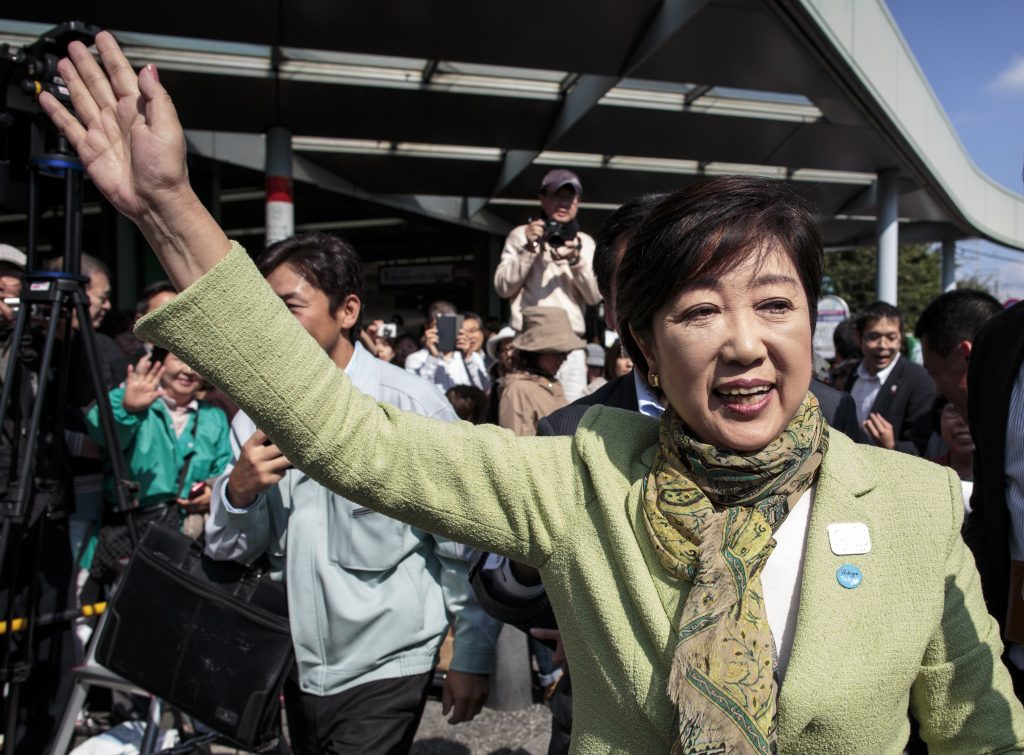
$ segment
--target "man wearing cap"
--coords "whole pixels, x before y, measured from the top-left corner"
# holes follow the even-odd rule
[[[583,337],[585,329],[584,308],[602,300],[592,268],[595,245],[592,237],[580,231],[576,222],[582,188],[579,178],[567,169],[556,169],[547,173],[542,180],[539,197],[543,216],[513,229],[508,236],[494,278],[495,287],[499,296],[511,300],[510,326],[519,331],[523,326],[523,309],[532,306],[558,307],[566,311],[573,333]],[[571,401],[582,395],[586,382],[585,353],[581,350],[568,355],[559,375],[567,398]]]
[[[26,255],[18,249],[8,244],[0,244],[0,298],[20,298],[22,279],[26,263]]]
[[[511,343],[519,352],[524,369],[507,375],[499,406],[499,424],[514,431],[518,435],[535,435],[538,420],[568,403],[562,387],[556,375],[569,353],[583,348],[586,343],[573,332],[567,313],[558,307],[527,307],[522,310],[522,330]]]

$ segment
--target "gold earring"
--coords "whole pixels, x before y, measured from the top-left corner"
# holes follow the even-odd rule
[[[651,386],[657,388],[660,384],[660,380],[658,374],[652,370],[649,372],[648,381]]]

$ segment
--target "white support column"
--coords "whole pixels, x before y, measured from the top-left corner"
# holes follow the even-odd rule
[[[944,240],[942,244],[941,275],[941,287],[943,292],[954,290],[956,287],[956,252],[955,241],[949,240]]]
[[[876,216],[877,262],[876,293],[877,299],[895,305],[897,304],[898,258],[898,171],[894,169],[887,169],[879,172],[876,185]]]
[[[292,170],[292,147],[290,130],[283,127],[271,127],[266,134],[265,170],[266,174],[266,245],[294,236],[294,216]]]

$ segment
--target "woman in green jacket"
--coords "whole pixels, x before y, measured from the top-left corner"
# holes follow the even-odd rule
[[[182,295],[140,323],[141,333],[174,349],[232,396],[300,468],[331,489],[391,516],[538,567],[553,603],[574,675],[574,752],[899,753],[907,742],[909,708],[932,752],[1017,752],[1024,746],[1024,712],[1012,694],[994,621],[985,613],[975,566],[958,533],[963,508],[953,475],[919,459],[855,444],[828,430],[809,388],[811,339],[822,261],[821,239],[808,212],[779,185],[748,179],[718,179],[669,196],[657,206],[635,235],[618,276],[617,312],[623,342],[669,405],[661,422],[603,406],[590,409],[574,438],[519,438],[499,428],[438,425],[360,396],[274,297],[242,249],[225,237],[187,185],[182,128],[152,66],[136,76],[109,34],[95,40],[107,75],[78,42],[60,66],[82,124],[46,94],[39,101],[78,151],[94,182],[115,206],[138,224]]]
[[[152,357],[144,355],[134,367],[129,367],[125,384],[109,392],[111,410],[130,478],[139,484],[138,499],[144,517],[180,525],[190,513],[199,521],[209,509],[211,493],[208,483],[221,474],[231,459],[228,420],[221,409],[197,398],[203,380],[187,363],[163,349],[155,348]],[[124,526],[123,518],[112,511],[117,499],[112,478],[108,472],[104,481],[107,509],[102,526]],[[85,416],[89,435],[101,446],[105,447],[97,407],[93,406]],[[105,583],[113,577],[112,564],[103,563],[93,570],[94,577]],[[90,569],[95,542],[95,535],[85,549],[86,561],[80,565]],[[116,547],[107,559],[123,555]],[[166,511],[157,514],[153,507],[165,507]],[[197,535],[201,527],[188,534]]]

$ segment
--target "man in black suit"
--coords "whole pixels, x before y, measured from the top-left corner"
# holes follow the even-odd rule
[[[935,397],[935,385],[928,373],[920,366],[901,356],[903,317],[897,308],[884,302],[876,302],[865,309],[856,322],[863,358],[853,371],[846,385],[855,402],[859,421],[869,438],[878,446],[922,456],[931,433],[931,414]]]
[[[1024,392],[1024,303],[1019,303],[991,318],[978,333],[971,346],[967,377],[968,420],[975,445],[974,466],[975,484],[971,500],[972,510],[965,527],[964,536],[975,557],[988,610],[999,623],[1006,645],[1005,660],[1010,671],[1017,697],[1024,699],[1024,639],[1019,632],[1020,622],[1009,621],[1008,606],[1015,603],[1015,614],[1021,610],[1020,580],[1011,588],[1012,563],[1024,561]]]
[[[924,366],[933,379],[939,394],[953,405],[963,418],[967,419],[967,373],[974,342],[980,330],[988,321],[1002,310],[1002,306],[996,298],[984,291],[961,289],[947,292],[934,299],[922,312],[915,328],[915,334],[921,341]]]

